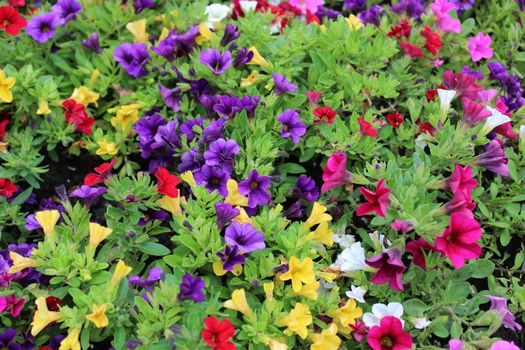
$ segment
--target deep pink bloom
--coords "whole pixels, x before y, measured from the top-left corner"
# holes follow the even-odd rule
[[[413,227],[411,222],[397,219],[390,225],[393,230],[404,233],[411,232],[409,231],[413,230]]]
[[[476,208],[476,204],[472,201],[472,197],[470,191],[456,191],[453,196],[453,197],[449,202],[445,204],[444,209],[446,214],[449,215],[453,213],[458,213],[467,217],[474,218],[473,211]]]
[[[385,217],[387,208],[390,203],[389,196],[391,190],[386,187],[384,179],[380,179],[377,184],[375,192],[373,192],[363,187],[359,187],[359,190],[366,199],[367,203],[360,204],[356,211],[356,216],[362,216],[373,212],[381,217]]]
[[[9,296],[0,296],[0,312],[9,311],[13,317],[18,317],[22,308],[25,303],[25,299],[23,298],[18,299],[16,295],[17,294],[12,294]]]
[[[403,331],[403,325],[399,319],[393,316],[386,316],[381,319],[379,326],[375,326],[370,329],[367,338],[368,343],[373,350],[407,350],[412,348],[412,338],[410,333]]]
[[[421,49],[416,45],[415,44],[411,44],[407,42],[400,42],[399,44],[404,52],[406,54],[412,58],[424,58],[425,56]]]
[[[430,245],[423,237],[419,237],[417,240],[408,242],[406,246],[406,251],[414,256],[413,257],[412,261],[415,265],[420,267],[426,270],[426,261],[425,257],[428,252],[436,251],[436,248]]]
[[[478,98],[479,102],[483,104],[483,105],[487,105],[491,103],[495,96],[497,95],[498,91],[499,90],[493,89],[485,89],[487,90],[482,90],[478,92]]]
[[[469,38],[467,48],[472,58],[473,62],[477,62],[484,58],[488,59],[492,58],[493,54],[493,50],[490,46],[492,41],[490,35],[482,33],[483,32],[479,32],[475,37]]]
[[[461,268],[465,263],[465,259],[475,259],[479,257],[482,251],[481,246],[476,242],[481,238],[482,234],[480,224],[473,218],[468,217],[458,213],[452,213],[450,217],[450,225],[444,230],[442,234],[435,239],[435,243],[437,250],[441,252],[449,258],[456,269]]]
[[[361,342],[366,334],[366,325],[358,320],[357,321],[356,319],[354,324],[349,324],[349,326],[353,333],[355,341]]]
[[[476,188],[477,182],[472,176],[472,169],[469,164],[464,167],[460,165],[456,164],[455,168],[451,175],[446,180],[448,188],[454,193],[458,191],[470,191]]]
[[[462,341],[458,339],[451,339],[449,342],[449,350],[462,350]]]
[[[318,102],[322,94],[320,93],[322,92],[314,91],[307,91],[306,94],[308,98],[309,104],[314,105],[316,105]]]
[[[473,127],[483,120],[491,116],[493,114],[489,110],[485,109],[483,105],[479,104],[472,100],[466,97],[462,97],[463,109],[463,116],[462,121],[471,127]]]
[[[329,158],[326,165],[323,169],[323,184],[321,188],[321,193],[325,193],[338,186],[349,183],[352,179],[352,175],[346,168],[347,154],[341,151],[337,151],[332,154]]]
[[[397,249],[391,249],[371,258],[365,259],[366,264],[370,266],[378,269],[370,281],[375,284],[381,284],[388,283],[391,288],[398,291],[403,291],[403,286],[402,275],[405,270],[405,266],[401,260],[401,252]]]
[[[296,7],[300,9],[303,14],[307,14],[308,11],[314,14],[317,12],[319,6],[321,6],[324,4],[324,0],[289,0],[289,4]]]
[[[476,78],[468,74],[460,73],[455,73],[452,71],[445,71],[443,74],[443,78],[444,84],[448,90],[456,90],[458,97],[466,97],[472,100],[477,99],[479,91],[483,90],[482,86],[475,83]]]
[[[436,24],[439,29],[445,32],[449,32],[460,33],[461,29],[461,23],[457,20],[451,17],[449,13],[452,10],[456,9],[457,7],[455,4],[446,0],[437,0],[429,5],[432,10],[434,15],[437,19]]]

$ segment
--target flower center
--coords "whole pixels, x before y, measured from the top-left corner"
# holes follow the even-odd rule
[[[385,346],[392,349],[393,343],[392,339],[388,336],[386,336],[381,339],[381,345]]]
[[[43,24],[41,27],[41,31],[42,33],[46,33],[50,31],[51,29],[49,25],[47,24]]]
[[[4,27],[5,25],[6,27],[10,25],[11,24],[9,20],[8,19],[4,19],[2,23]]]
[[[252,183],[251,181],[250,188],[253,190],[257,189],[259,185],[258,184],[257,182],[253,181]]]

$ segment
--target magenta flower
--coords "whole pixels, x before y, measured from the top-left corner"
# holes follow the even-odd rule
[[[450,177],[446,179],[447,185],[450,190],[454,193],[458,191],[470,191],[477,187],[477,182],[472,176],[472,168],[468,165],[464,167],[460,165],[456,164],[455,168]]]
[[[491,301],[490,310],[495,310],[500,316],[502,320],[502,323],[505,327],[515,331],[520,331],[523,327],[515,321],[515,318],[511,311],[508,308],[507,303],[507,299],[491,295],[485,295],[485,297]]]
[[[289,0],[289,4],[295,7],[300,9],[303,14],[307,14],[308,11],[314,14],[317,12],[319,6],[323,5],[324,4],[324,0]]]
[[[391,316],[381,318],[380,325],[372,327],[369,331],[367,337],[367,341],[372,350],[408,350],[412,348],[413,341],[410,333],[403,331],[403,324],[397,317]]]
[[[12,294],[9,296],[0,296],[0,313],[5,311],[9,311],[13,318],[14,317],[18,317],[24,304],[25,304],[25,299],[23,298],[18,299],[16,295],[17,294]]]
[[[484,88],[480,85],[475,83],[476,78],[468,74],[460,73],[455,73],[452,71],[445,71],[443,74],[443,81],[445,86],[450,90],[456,90],[458,97],[464,97],[468,98],[472,100],[477,100],[479,90],[480,92]]]
[[[493,54],[493,50],[490,46],[492,41],[490,35],[482,33],[483,32],[479,32],[475,37],[469,38],[467,48],[472,58],[473,62],[477,62],[484,58],[488,59],[492,58]]]
[[[419,237],[417,240],[408,242],[406,246],[406,251],[413,256],[412,262],[417,266],[421,267],[422,269],[426,270],[426,255],[430,252],[436,251],[436,249],[427,242],[423,237]]]
[[[353,176],[346,168],[347,156],[345,152],[339,151],[335,151],[329,158],[326,165],[323,169],[323,184],[321,188],[321,193],[325,193],[338,186],[352,182],[351,181]]]
[[[491,116],[493,114],[489,110],[485,109],[483,105],[475,102],[475,101],[465,97],[462,98],[463,108],[463,117],[461,120],[466,124],[471,127],[473,127],[483,120]]]
[[[391,190],[386,187],[384,179],[380,179],[377,184],[375,192],[373,192],[363,187],[359,187],[359,190],[364,197],[366,198],[367,202],[360,204],[356,211],[356,216],[362,216],[371,213],[375,213],[381,217],[385,217],[386,215],[387,208],[390,203],[389,196]]]
[[[514,344],[516,343],[500,340],[502,341],[497,341],[494,343],[492,345],[490,349],[491,350],[519,350],[519,347]]]
[[[449,340],[449,350],[462,350],[462,341],[459,339],[453,339]]]
[[[437,19],[436,24],[439,29],[445,32],[449,32],[460,33],[461,29],[461,23],[457,20],[451,17],[452,16],[448,13],[458,7],[455,4],[446,0],[437,0],[429,5],[432,10],[434,15]]]
[[[413,230],[413,226],[411,222],[397,219],[390,225],[393,230],[403,233],[407,233]]]
[[[472,200],[471,192],[467,191],[456,191],[453,196],[453,197],[449,202],[445,204],[444,209],[446,214],[449,215],[452,213],[458,213],[467,217],[474,218],[473,211],[475,209],[476,205]]]
[[[231,66],[232,62],[231,55],[230,51],[225,51],[222,55],[218,50],[210,49],[205,50],[201,53],[199,57],[199,61],[203,64],[209,67],[212,72],[216,75],[219,75],[223,73]]]
[[[249,253],[254,251],[263,249],[266,247],[265,242],[265,235],[257,230],[249,223],[240,223],[236,221],[233,221],[230,226],[227,227],[225,231],[225,241],[230,245],[238,247],[239,251],[245,253]]]
[[[480,224],[473,218],[467,217],[458,213],[452,213],[450,217],[450,225],[444,230],[442,234],[435,239],[435,243],[437,250],[441,252],[450,259],[455,268],[458,269],[462,267],[467,259],[476,259],[481,255],[482,249],[480,245],[476,242],[481,238],[482,234]]]
[[[391,288],[398,291],[403,291],[403,286],[402,275],[405,270],[405,266],[401,260],[401,252],[397,249],[391,249],[371,258],[365,259],[366,264],[379,270],[377,271],[370,281],[375,284],[383,284],[388,282]]]

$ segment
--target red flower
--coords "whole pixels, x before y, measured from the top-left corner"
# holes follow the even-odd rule
[[[428,252],[432,251],[436,251],[436,248],[430,245],[423,237],[419,237],[416,241],[411,241],[407,243],[406,247],[406,251],[414,256],[413,257],[412,262],[417,266],[421,267],[421,268],[426,270],[426,262],[425,257]]]
[[[401,39],[403,36],[407,38],[410,36],[411,30],[412,28],[408,20],[409,19],[404,19],[400,21],[398,26],[391,27],[391,31],[386,35],[389,37],[394,37],[397,39]]]
[[[5,135],[5,132],[7,127],[10,122],[10,115],[7,111],[4,111],[0,112],[0,140],[2,140]]]
[[[9,5],[15,7],[22,7],[26,5],[25,0],[8,0]]]
[[[20,30],[26,27],[27,23],[24,17],[21,17],[17,9],[13,7],[5,6],[0,6],[0,29],[4,29],[7,34],[15,36],[20,32]]]
[[[111,162],[101,164],[100,166],[94,168],[95,173],[90,173],[84,177],[84,185],[89,186],[93,186],[103,182],[111,175],[111,171],[113,167],[117,160],[115,157]]]
[[[178,198],[178,192],[177,187],[180,182],[179,178],[175,175],[169,174],[168,170],[162,167],[158,167],[160,168],[155,172],[155,176],[158,182],[157,191],[161,194],[166,195],[172,198]]]
[[[229,320],[222,320],[220,321],[215,318],[210,316],[204,320],[204,324],[206,328],[202,332],[202,337],[205,342],[215,350],[236,350],[236,346],[228,340],[234,336],[235,330],[232,324]]]
[[[424,58],[425,56],[421,49],[416,45],[408,43],[409,42],[401,42],[399,43],[405,54],[406,54],[412,58]]]
[[[427,122],[422,122],[422,121],[418,119],[416,123],[417,123],[419,130],[420,133],[426,133],[432,135],[430,136],[434,136],[436,131],[436,130],[432,125],[431,123]]]
[[[52,296],[48,296],[46,299],[46,304],[49,311],[57,312],[60,310],[60,306],[62,302],[62,301],[60,298]]]
[[[393,316],[386,316],[381,319],[379,326],[375,326],[370,329],[367,338],[368,343],[373,350],[407,350],[412,348],[412,336],[407,332],[403,332],[403,325],[399,319]]]
[[[430,89],[426,91],[426,98],[428,102],[433,101],[436,97],[438,94],[437,89],[446,89],[446,87],[445,86],[441,84],[435,89]]]
[[[366,199],[367,203],[360,204],[356,211],[356,216],[362,216],[373,212],[374,213],[381,217],[385,217],[387,208],[390,203],[389,196],[391,190],[386,187],[384,179],[380,179],[377,184],[375,192],[373,192],[363,187],[359,187],[359,190]]]
[[[65,117],[66,121],[75,125],[76,130],[88,135],[92,132],[91,128],[95,121],[94,119],[88,116],[86,111],[84,105],[78,103],[73,99],[67,99],[62,102],[62,106],[64,107],[65,111]]]
[[[358,122],[360,126],[360,131],[362,135],[364,135],[372,137],[376,137],[379,135],[378,134],[377,130],[374,129],[372,124],[368,122],[363,118],[358,118]]]
[[[12,197],[13,193],[17,191],[18,187],[14,184],[12,183],[10,179],[4,178],[0,178],[0,196],[4,196],[4,197],[8,198]]]
[[[319,123],[324,122],[329,125],[333,124],[333,121],[337,115],[335,111],[329,106],[325,107],[317,107],[313,112],[313,113],[318,119],[313,122],[315,124],[321,124]]]
[[[397,112],[394,112],[389,114],[385,117],[390,125],[394,128],[397,128],[404,122],[403,115]]]
[[[428,51],[434,55],[437,55],[439,50],[442,46],[442,44],[441,37],[437,34],[433,32],[429,26],[425,26],[425,28],[424,29],[420,31],[421,37],[422,36],[426,39],[425,43],[425,47]]]

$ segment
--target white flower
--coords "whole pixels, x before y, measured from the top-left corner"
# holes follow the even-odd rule
[[[440,99],[440,106],[443,111],[447,111],[450,107],[451,102],[455,96],[457,91],[453,90],[449,90],[437,89],[438,94]]]
[[[491,131],[496,127],[511,121],[511,118],[498,111],[498,110],[489,106],[487,106],[487,110],[491,112],[492,114],[490,117],[486,118],[486,120],[485,124],[483,128],[484,135],[485,135]]]
[[[206,7],[205,12],[205,13],[208,17],[208,21],[211,22],[218,22],[225,18],[229,13],[230,11],[230,7],[222,4],[211,4]]]
[[[369,235],[375,246],[380,247],[381,247],[383,252],[388,250],[388,248],[392,243],[391,241],[387,239],[386,242],[385,241],[385,235],[379,234],[378,231],[375,231],[369,234]],[[385,247],[385,243],[388,244]]]
[[[365,313],[363,316],[363,321],[368,328],[375,326],[379,326],[382,318],[388,316],[393,316],[399,319],[404,327],[404,322],[401,318],[403,311],[403,307],[401,303],[396,302],[392,302],[387,305],[380,303],[374,304],[372,307],[372,313]]]
[[[346,248],[350,247],[355,241],[355,237],[352,235],[334,233],[332,237],[332,238],[334,242],[339,244],[341,247]]]
[[[365,261],[365,252],[361,245],[360,241],[352,244],[349,248],[345,248],[341,253],[336,260],[335,265],[340,267],[341,271],[346,272],[359,270],[363,270],[366,266]]]
[[[361,287],[359,286],[357,287],[353,285],[351,285],[351,291],[347,291],[346,293],[347,297],[352,298],[361,303],[365,303],[365,302],[364,298],[363,298],[367,291]]]
[[[521,125],[519,129],[519,138],[521,142],[525,142],[525,125]]]
[[[413,322],[415,328],[418,329],[422,329],[420,330],[427,328],[432,322],[423,317],[419,318],[416,318]]]
[[[243,1],[241,0],[240,3],[241,9],[246,12],[253,11],[254,11],[257,5],[257,1],[251,0],[253,1]]]

